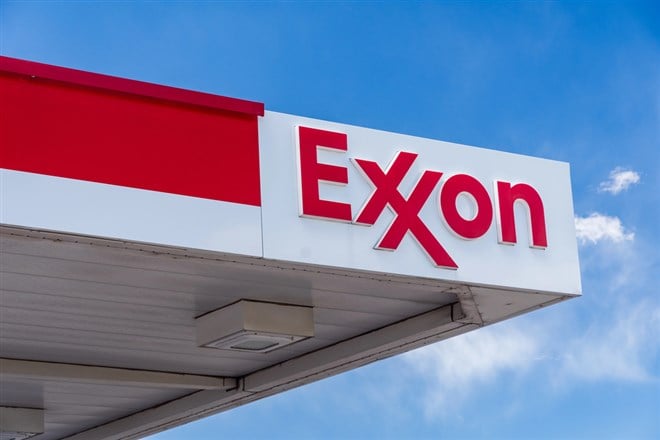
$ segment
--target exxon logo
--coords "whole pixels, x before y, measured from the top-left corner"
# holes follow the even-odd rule
[[[499,244],[513,245],[517,243],[515,224],[514,204],[521,201],[527,208],[531,248],[545,249],[548,245],[543,201],[536,189],[529,184],[520,182],[494,181],[495,204],[481,181],[468,174],[456,174],[449,176],[438,170],[424,170],[409,194],[402,194],[398,188],[419,156],[414,152],[399,151],[385,170],[376,162],[358,158],[351,158],[351,162],[372,186],[374,190],[355,214],[351,204],[320,198],[319,182],[349,185],[348,171],[346,167],[319,162],[317,153],[318,147],[339,152],[348,152],[348,136],[343,133],[301,126],[296,129],[299,178],[299,204],[301,216],[370,226],[374,225],[386,207],[392,210],[394,218],[373,248],[380,250],[395,251],[408,232],[429,257],[435,266],[448,269],[457,269],[458,265],[419,215],[421,210],[438,184],[441,185],[438,200],[438,214],[449,231],[466,240],[480,239],[488,230],[496,217]],[[476,215],[467,219],[457,208],[457,201],[460,195],[466,195],[474,204]]]

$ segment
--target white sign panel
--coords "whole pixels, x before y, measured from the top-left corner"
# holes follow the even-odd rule
[[[580,294],[579,269],[568,163],[564,163],[272,112],[259,120],[264,258],[456,281],[471,284],[507,287],[565,294]]]
[[[51,230],[182,247],[257,256],[262,256],[260,208],[243,204],[226,202],[79,180],[4,169],[0,169],[0,223],[31,228]]]

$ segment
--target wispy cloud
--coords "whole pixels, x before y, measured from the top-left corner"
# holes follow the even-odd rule
[[[646,302],[635,305],[623,300],[615,306],[602,309],[603,316],[582,328],[577,324],[567,326],[565,321],[559,322],[554,318],[533,322],[529,319],[508,322],[485,328],[407,353],[402,358],[410,375],[423,381],[422,408],[427,418],[455,416],[465,404],[481,390],[505,380],[509,383],[525,380],[538,381],[538,377],[552,377],[545,391],[570,389],[581,383],[611,381],[619,382],[656,383],[660,378],[653,371],[653,363],[660,351],[660,343],[657,339],[660,329],[660,308],[656,303]]]
[[[634,306],[629,304],[625,307],[618,307],[616,312],[606,320],[601,320],[592,324],[582,336],[569,341],[563,354],[562,368],[559,373],[562,381],[573,379],[590,382],[608,380],[643,382],[654,379],[649,371],[648,364],[660,350],[660,342],[656,339],[660,331],[660,307],[645,302]]]
[[[632,170],[627,170],[621,167],[617,167],[610,172],[608,180],[600,183],[599,188],[599,192],[607,192],[616,195],[630,187],[631,185],[639,183],[640,179],[640,174]]]
[[[617,243],[625,241],[632,241],[635,233],[626,231],[618,217],[611,217],[597,213],[593,213],[587,217],[575,217],[576,236],[581,243],[585,243],[589,242],[594,244],[604,240],[608,240]]]
[[[467,398],[477,385],[494,381],[502,372],[523,370],[537,358],[538,346],[537,340],[525,332],[509,324],[482,329],[407,353],[403,356],[404,360],[416,374],[424,378],[426,393],[424,397],[424,409],[427,416],[446,415],[448,410]]]

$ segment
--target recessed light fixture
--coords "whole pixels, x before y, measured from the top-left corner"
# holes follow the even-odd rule
[[[307,306],[289,305],[247,300],[242,300],[196,318],[197,334],[197,342],[200,347],[265,353],[308,338],[314,336],[313,308]]]

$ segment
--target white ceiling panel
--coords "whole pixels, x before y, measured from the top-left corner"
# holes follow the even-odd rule
[[[232,407],[434,341],[555,301],[558,297],[459,284],[429,279],[306,265],[60,233],[4,226],[0,227],[0,359],[46,362],[55,367],[63,363],[81,369],[100,367],[157,374],[161,372],[236,379],[239,387],[226,391],[209,392],[192,389],[129,386],[97,382],[79,383],[58,378],[2,376],[0,405],[45,409],[46,433],[37,439],[61,438],[83,431],[76,439],[104,438],[107,433],[120,432],[131,438],[161,429],[176,420],[188,420]],[[254,353],[197,347],[195,317],[242,299],[313,306],[315,337],[267,353]],[[159,410],[141,413],[156,405]],[[252,389],[242,389],[249,382]]]

